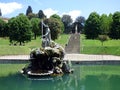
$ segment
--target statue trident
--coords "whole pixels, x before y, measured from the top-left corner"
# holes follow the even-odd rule
[[[50,30],[48,26],[49,25],[44,24],[43,19],[42,21],[42,25],[41,23],[42,31],[42,46],[43,48],[51,46],[50,45],[51,39],[51,35]]]

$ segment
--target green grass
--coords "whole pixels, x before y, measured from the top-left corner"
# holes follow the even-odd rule
[[[83,35],[81,35],[81,44],[80,49],[81,47],[80,51],[81,49],[80,53],[85,54],[97,54],[112,55],[116,55],[120,56],[120,40],[109,40],[104,42],[103,47],[100,41],[99,40],[95,40],[85,39],[85,36]],[[29,54],[31,50],[31,49],[36,48],[42,47],[41,46],[41,40],[39,36],[36,40],[32,40],[31,42],[26,43],[26,45],[24,46],[10,46],[9,43],[9,39],[7,38],[0,38],[0,55],[22,55]],[[63,34],[56,40],[54,41],[56,42],[64,47],[65,47],[65,44],[67,44],[68,40],[70,36],[70,35]]]
[[[70,36],[69,34],[64,34],[58,38],[55,42],[56,42],[64,47],[65,47],[65,44],[67,44]]]
[[[81,41],[81,51],[80,52],[84,54],[97,54],[112,55],[116,55],[120,56],[120,40],[109,40],[104,42],[102,47],[102,43],[98,40],[96,40],[84,39],[84,36],[82,36]]]
[[[32,41],[25,44],[25,46],[18,46],[20,45],[16,46],[12,46],[8,45],[11,43],[9,43],[9,39],[7,38],[0,38],[0,56],[5,55],[23,55],[31,53],[30,52],[33,48],[37,48],[41,47],[41,40],[39,36],[36,40],[32,40]],[[68,40],[69,36],[70,35],[63,34],[54,42],[56,42],[64,47]]]
[[[9,75],[18,73],[25,65],[23,64],[0,64],[0,77],[2,77],[9,76]]]

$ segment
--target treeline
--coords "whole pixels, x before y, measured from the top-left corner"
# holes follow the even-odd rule
[[[32,6],[28,6],[27,10],[26,11],[26,15],[25,15],[22,13],[21,12],[18,16],[14,17],[13,17],[6,22],[0,18],[0,37],[9,37],[10,43],[15,45],[19,43],[20,45],[24,45],[27,42],[31,41],[31,39],[36,39],[36,37],[41,35],[41,21],[43,20],[45,24],[47,24],[49,27],[51,31],[51,36],[52,40],[54,40],[58,38],[61,33],[69,33],[73,30],[71,29],[74,28],[74,24],[72,19],[70,15],[63,15],[62,19],[59,15],[55,14],[51,16],[48,18],[47,18],[42,10],[38,10],[40,11],[37,13],[33,13],[33,11],[31,7]],[[80,16],[80,17],[77,18],[78,22],[80,21],[78,20],[83,20],[81,21],[85,22],[85,18]],[[1,14],[2,16],[2,13]]]
[[[98,35],[106,35],[110,37],[112,39],[120,39],[120,12],[116,12],[112,15],[113,14],[105,15],[107,14],[102,14],[101,16],[95,12],[92,12],[89,16],[85,23],[84,32],[87,38],[90,39],[94,39],[98,38]]]
[[[15,44],[18,43],[21,45],[22,45],[27,42],[31,40],[32,38],[36,39],[36,37],[41,35],[41,20],[43,20],[45,24],[47,24],[49,27],[51,31],[52,36],[51,34],[53,40],[57,39],[61,33],[67,33],[65,34],[73,33],[75,32],[76,24],[77,26],[77,32],[80,33],[84,33],[88,39],[94,39],[98,38],[99,35],[106,35],[110,37],[112,39],[120,39],[120,12],[115,12],[112,16],[112,14],[107,15],[105,14],[100,15],[95,12],[93,12],[89,15],[88,19],[86,19],[82,16],[78,16],[75,21],[73,21],[70,15],[63,15],[61,18],[59,15],[55,14],[49,17],[48,19],[42,10],[39,10],[38,13],[33,13],[32,7],[30,6],[29,5],[26,11],[26,15],[22,14],[22,13],[17,16],[12,18],[8,20],[8,23],[7,23],[0,18],[0,37],[9,37],[11,44]],[[0,11],[1,15],[3,14]]]

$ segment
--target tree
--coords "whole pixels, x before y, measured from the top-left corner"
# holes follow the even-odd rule
[[[85,17],[81,16],[78,16],[75,21],[76,22],[83,23],[84,25],[85,21]]]
[[[73,21],[70,15],[63,15],[62,17],[62,21],[64,24],[65,30],[64,28],[64,33],[70,33],[71,31],[70,27],[71,27]]]
[[[30,6],[29,5],[26,11],[26,16],[28,16],[31,12],[32,14],[32,7]]]
[[[112,23],[113,21],[112,16],[114,16],[110,13],[108,17],[109,24],[108,22],[109,26],[108,24],[109,28],[109,29],[108,36],[109,36],[110,31],[112,27]]]
[[[32,30],[33,34],[34,32],[34,38],[36,39],[37,36],[40,35],[40,28],[39,27],[40,19],[36,18],[32,18],[31,20]]]
[[[84,26],[85,22],[85,17],[81,16],[78,16],[75,21],[75,24],[77,24],[78,32],[83,31]],[[75,25],[74,28],[75,30]]]
[[[4,37],[9,37],[9,28],[8,23],[5,22],[4,33]]]
[[[8,23],[9,25],[9,33],[10,43],[12,43],[17,42],[15,43],[19,42],[20,44],[21,45],[25,43],[26,42],[27,42],[31,40],[31,24],[28,18],[26,18],[28,17],[22,14],[20,14],[20,15],[14,18],[10,19]]]
[[[54,13],[51,17],[50,15],[50,18],[55,18],[59,20],[61,20],[61,17],[59,15],[55,14]]]
[[[2,16],[2,13],[0,8],[0,16]]]
[[[37,18],[37,15],[34,13],[29,13],[28,16],[29,19],[36,18]]]
[[[101,42],[103,47],[103,42],[107,41],[108,39],[109,41],[109,37],[106,35],[99,35],[98,38]]]
[[[61,26],[60,25],[61,29],[61,33],[63,33],[64,29],[64,25],[62,21],[61,22],[61,17],[59,15],[55,14],[54,14],[49,18],[53,18],[58,20]]]
[[[46,17],[42,10],[39,10],[38,14],[38,18],[42,19],[46,18]]]
[[[108,34],[110,30],[111,24],[111,20],[110,16],[105,15],[107,14],[102,14],[100,18],[100,25],[101,33],[105,35],[109,35]]]
[[[46,19],[44,20],[45,24],[47,24],[49,27],[51,32],[51,36],[52,40],[53,40],[57,39],[62,31],[61,30],[62,26],[58,19],[52,18],[48,18],[50,19]]]
[[[112,20],[113,18],[112,26],[109,34],[111,38],[116,39],[120,39],[120,12],[115,12],[113,15]]]
[[[4,34],[8,32],[5,31],[5,28],[6,22],[4,21],[0,18],[0,37],[2,37],[7,36]]]
[[[92,12],[89,16],[87,20],[86,19],[85,28],[85,34],[88,39],[96,39],[98,36],[99,35],[101,34],[100,27],[100,18],[99,14],[95,13],[97,12]]]

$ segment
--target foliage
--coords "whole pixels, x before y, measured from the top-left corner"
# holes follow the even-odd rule
[[[50,15],[50,18],[55,18],[59,20],[61,20],[61,17],[59,15],[55,14],[54,13],[51,17]]]
[[[100,18],[100,25],[101,33],[107,35],[109,34],[107,33],[109,33],[112,21],[112,17],[110,16],[105,15],[107,14],[102,14]]]
[[[29,19],[36,18],[38,16],[34,13],[30,13],[27,15]]]
[[[112,20],[113,18],[112,26],[109,34],[111,38],[116,39],[120,39],[120,12],[115,12],[113,15]]]
[[[71,31],[71,29],[70,29],[73,21],[70,15],[63,15],[62,17],[62,21],[64,24],[65,30],[64,28],[64,33],[70,33]]]
[[[78,32],[82,32],[84,28],[85,20],[86,19],[82,16],[78,16],[75,21],[74,23],[75,25],[74,26],[74,30],[76,25],[77,25]]]
[[[13,43],[13,41],[18,42],[19,42],[21,46],[23,42],[24,44],[26,41],[30,41],[31,39],[31,25],[29,19],[27,18],[28,17],[22,14],[21,14],[15,18],[10,19],[8,23],[9,25],[9,29],[10,33],[9,31],[10,36],[9,34],[10,42]]]
[[[75,21],[76,22],[83,23],[84,25],[85,21],[85,17],[81,16],[78,16]]]
[[[36,18],[32,18],[31,20],[32,30],[33,34],[34,32],[34,38],[36,39],[37,36],[40,35],[40,28],[39,27],[40,19]]]
[[[54,14],[49,18],[53,18],[56,19],[60,22],[61,26],[61,33],[63,33],[64,29],[64,25],[62,21],[61,22],[61,17],[59,15],[55,14]]]
[[[58,38],[60,34],[61,32],[62,34],[62,28],[63,28],[62,24],[58,19],[54,18],[50,18],[48,19],[45,20],[46,25],[47,23],[51,31],[51,36],[52,40],[54,40]]]
[[[89,16],[87,20],[86,21],[85,26],[85,30],[86,38],[91,39],[96,39],[97,38],[100,33],[101,35],[100,26],[100,18],[99,14],[95,13],[97,12],[92,12]]]
[[[32,14],[32,7],[30,6],[29,5],[26,11],[26,16],[28,16],[31,12]]]
[[[6,26],[6,22],[4,21],[0,18],[0,37],[2,37],[6,36],[6,32],[5,28]]]
[[[38,14],[38,18],[42,19],[46,18],[46,17],[42,10],[39,10]]]
[[[98,38],[102,43],[102,47],[103,46],[103,42],[107,41],[109,38],[107,35],[99,35]]]

